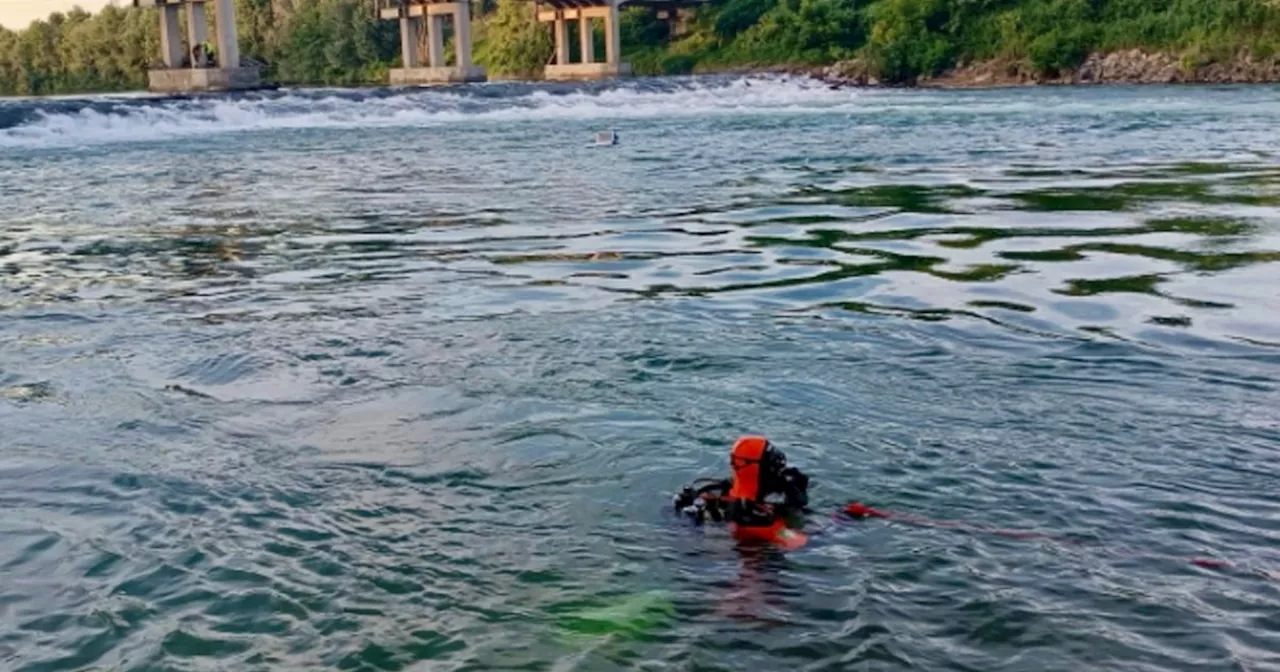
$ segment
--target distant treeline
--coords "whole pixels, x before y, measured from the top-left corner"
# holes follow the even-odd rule
[[[679,73],[741,67],[817,65],[856,57],[864,59],[884,81],[899,82],[945,71],[958,63],[1000,58],[1024,62],[1046,73],[1076,66],[1091,52],[1133,48],[1177,52],[1193,65],[1233,59],[1247,48],[1256,60],[1274,58],[1280,41],[1280,0],[714,0],[685,19],[678,30],[642,7],[626,9],[621,27],[624,55],[640,74]],[[350,85],[385,82],[386,70],[399,62],[399,38],[396,23],[376,20],[372,0],[236,0],[242,55],[265,64],[268,79],[287,84]],[[0,29],[0,94],[31,95],[144,88],[147,70],[159,57],[158,19],[154,11],[108,7],[94,16],[80,10],[55,14],[18,32]],[[476,6],[475,59],[494,76],[534,76],[552,55],[549,27],[533,21],[532,3],[522,0],[484,0]]]

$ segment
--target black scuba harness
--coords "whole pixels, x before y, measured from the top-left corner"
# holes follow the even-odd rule
[[[696,524],[701,525],[708,517],[715,522],[729,521],[745,525],[765,525],[772,521],[774,514],[765,507],[763,511],[758,504],[771,504],[773,510],[782,515],[794,511],[807,511],[809,477],[794,467],[784,467],[777,475],[777,489],[761,489],[758,502],[734,502],[727,498],[733,483],[732,479],[701,478],[682,488],[673,498],[673,506],[676,512],[690,517]]]

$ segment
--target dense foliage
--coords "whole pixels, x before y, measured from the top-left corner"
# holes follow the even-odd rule
[[[94,17],[82,11],[51,15],[50,20],[33,22],[27,29],[17,33],[0,28],[0,94],[43,94],[85,90],[135,89],[146,86],[146,67],[159,53],[159,26],[155,17],[144,13],[108,7]]]
[[[959,62],[1002,58],[1024,62],[1045,73],[1073,68],[1091,52],[1135,47],[1178,52],[1193,65],[1230,59],[1247,47],[1255,57],[1272,58],[1280,41],[1280,2],[1269,0],[711,0],[675,29],[644,8],[627,9],[621,26],[625,55],[640,73],[673,73],[733,67],[818,64],[860,55],[887,81],[908,81],[948,69]],[[377,21],[371,0],[236,0],[243,55],[265,64],[267,77],[287,84],[377,84],[398,60],[398,29],[394,22]],[[0,94],[33,95],[92,90],[130,89],[145,86],[146,70],[159,55],[158,20],[152,11],[108,7],[94,16],[78,10],[39,21],[18,32],[0,29]],[[533,77],[552,55],[549,27],[533,21],[531,4],[525,0],[486,0],[476,4],[475,58],[496,77]]]
[[[551,59],[554,49],[553,38],[547,27],[533,21],[531,3],[521,0],[499,0],[495,10],[484,17],[477,25],[473,35],[474,45],[473,59],[485,66],[491,75],[498,76],[531,78],[537,76],[544,65]]]
[[[1047,73],[1076,66],[1091,52],[1136,48],[1185,53],[1203,62],[1231,59],[1246,47],[1258,58],[1272,58],[1280,41],[1280,3],[1269,0],[721,0],[692,33],[664,47],[664,51],[692,57],[675,63],[669,59],[658,65],[752,65],[825,63],[857,55],[864,57],[883,78],[892,81],[908,81],[945,70],[959,63],[999,58],[1028,62],[1036,69]]]

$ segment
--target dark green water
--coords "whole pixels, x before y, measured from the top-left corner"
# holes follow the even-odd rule
[[[538,88],[505,85],[413,93],[287,92],[267,97],[162,102],[116,99],[0,102],[0,669],[10,670],[1280,670],[1280,275],[1280,88],[1169,88],[964,92],[848,92],[781,80]],[[672,491],[696,476],[724,474],[734,437],[766,433],[814,478],[810,545],[790,555],[738,549],[721,529],[692,529],[664,511]],[[829,513],[851,499],[913,515],[1069,537],[1073,544],[872,521],[834,525]],[[589,147],[596,130],[615,127],[618,147]],[[1234,567],[1200,568],[1186,559],[1228,559]]]

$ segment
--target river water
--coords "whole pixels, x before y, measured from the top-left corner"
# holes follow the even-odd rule
[[[17,671],[58,670],[1280,670],[1280,88],[1068,88],[963,92],[834,90],[800,80],[731,78],[572,86],[498,84],[423,91],[296,91],[184,100],[114,97],[0,101],[0,668]],[[809,545],[787,554],[736,547],[719,527],[696,528],[668,513],[669,496],[694,477],[726,474],[729,445],[741,433],[765,433],[813,478]],[[829,515],[849,500],[929,519],[1028,531],[1020,536]],[[613,127],[618,146],[593,147],[595,133]]]

